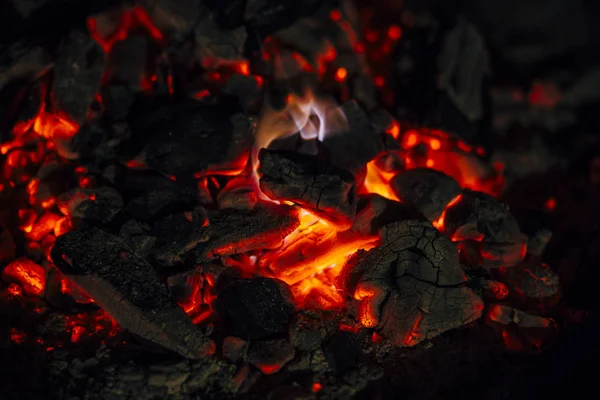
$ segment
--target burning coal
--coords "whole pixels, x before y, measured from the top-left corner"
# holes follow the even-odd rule
[[[88,17],[87,32],[77,31],[64,38],[58,60],[29,84],[8,135],[0,147],[3,157],[2,196],[9,202],[8,217],[2,220],[2,297],[37,315],[60,315],[63,331],[54,335],[16,330],[10,334],[14,343],[39,343],[49,352],[89,340],[125,347],[127,335],[194,360],[226,360],[246,366],[238,379],[246,382],[249,364],[266,375],[276,373],[302,353],[316,350],[337,332],[367,332],[375,344],[385,341],[397,347],[410,347],[485,317],[515,349],[514,341],[543,342],[527,328],[552,328],[555,324],[541,312],[532,316],[519,308],[533,298],[549,308],[560,295],[558,279],[541,261],[545,238],[524,236],[509,208],[496,199],[504,187],[501,164],[489,165],[484,147],[471,144],[456,134],[395,119],[378,105],[377,89],[384,103],[393,103],[380,65],[403,35],[396,23],[381,31],[368,30],[362,35],[355,12],[323,9],[314,23],[301,20],[264,38],[260,52],[250,59],[243,58],[244,28],[225,29],[211,17],[191,16],[157,5],[128,7]],[[314,32],[320,22],[330,33],[321,37]],[[314,46],[298,43],[296,37],[314,38]],[[314,393],[323,389],[320,382],[310,382]]]

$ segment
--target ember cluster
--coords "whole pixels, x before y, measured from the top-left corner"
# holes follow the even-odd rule
[[[97,356],[99,365],[112,365],[104,377],[85,390],[123,396],[138,371],[143,377],[134,388],[139,397],[208,393],[216,398],[248,392],[267,375],[297,376],[305,393],[335,397],[356,393],[381,377],[382,369],[365,360],[398,348],[418,346],[448,331],[485,322],[511,350],[541,349],[556,327],[548,313],[560,296],[558,277],[541,259],[552,233],[543,230],[531,237],[524,235],[508,207],[496,199],[504,187],[501,164],[490,165],[485,147],[461,131],[420,124],[395,112],[401,104],[387,82],[401,78],[383,67],[391,56],[405,53],[402,24],[387,24],[376,29],[361,21],[350,5],[311,1],[301,7],[290,2],[231,2],[243,6],[228,8],[217,3],[188,0],[139,1],[88,16],[50,49],[23,42],[9,54],[11,68],[0,73],[0,91],[17,78],[22,83],[12,97],[0,148],[2,154],[0,252],[2,273],[0,307],[9,319],[9,339],[13,346],[33,346],[49,353],[149,352],[168,359],[149,368],[111,364],[111,356]],[[449,92],[459,114],[469,103],[452,77],[464,73],[456,67],[441,74],[440,90]],[[482,122],[484,109],[468,112],[469,129]],[[469,29],[462,20],[448,38]],[[479,38],[468,37],[482,53]]]

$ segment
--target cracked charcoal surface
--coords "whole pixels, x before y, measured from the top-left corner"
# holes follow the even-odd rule
[[[462,192],[460,185],[452,178],[444,173],[429,169],[423,168],[416,168],[401,173],[392,179],[391,186],[394,192],[403,203],[412,205],[418,209],[429,221],[435,221],[442,213],[448,204],[457,196]]]
[[[232,167],[247,154],[252,144],[252,124],[249,118],[240,113],[232,112],[235,108],[227,104],[212,105],[204,104],[187,107],[182,106],[170,116],[156,123],[152,130],[152,138],[143,140],[147,144],[143,150],[142,154],[148,166],[168,175],[183,175],[190,176],[199,171],[203,171],[211,167],[218,167],[223,168]],[[144,130],[134,131],[134,135],[146,136],[151,133]]]
[[[413,345],[425,339],[434,337],[448,330],[461,326],[478,318],[483,308],[483,301],[473,292],[462,285],[465,279],[464,273],[458,264],[458,253],[455,245],[427,222],[408,220],[388,225],[381,230],[382,244],[378,247],[367,252],[359,252],[347,262],[339,279],[349,294],[369,293],[359,297],[362,301],[359,307],[359,315],[367,311],[379,330],[397,346]]]
[[[186,215],[182,213],[169,216],[157,222],[153,228],[153,232],[158,238],[152,253],[153,260],[161,267],[170,267],[178,265],[187,269],[193,269],[197,264],[212,260],[219,257],[244,253],[256,249],[267,249],[279,246],[282,240],[300,224],[297,217],[288,206],[260,206],[250,210],[230,210],[213,211],[206,213],[209,222],[206,227],[205,216],[198,212]]]
[[[518,224],[507,205],[501,203],[491,196],[481,192],[472,191],[467,189],[463,192],[461,200],[447,210],[444,222],[444,232],[450,237],[457,235],[462,239],[470,239],[481,240],[482,246],[483,265],[485,268],[510,267],[515,265],[522,260],[527,239],[521,232]]]
[[[74,30],[64,41],[59,55],[54,64],[54,78],[52,86],[53,103],[57,109],[66,113],[76,122],[81,123],[85,118],[100,84],[104,72],[105,60],[103,49],[88,34]]]
[[[111,315],[121,327],[147,340],[159,344],[188,358],[202,358],[214,351],[214,344],[190,320],[185,313],[171,298],[166,287],[158,279],[152,266],[136,254],[119,238],[96,228],[86,230],[77,230],[58,237],[52,252],[52,258],[57,267],[71,280],[86,291],[96,303]]]
[[[343,227],[350,227],[355,216],[357,203],[356,188],[354,178],[351,173],[331,165],[319,165],[316,157],[285,151],[276,151],[261,149],[259,153],[260,169],[262,176],[260,180],[260,187],[263,192],[272,199],[283,200],[288,200],[307,208],[316,214]]]
[[[265,338],[275,335],[283,335],[287,333],[287,328],[295,309],[292,295],[287,285],[279,280],[260,277],[249,279],[236,279],[218,291],[217,297],[213,305],[214,309],[223,320],[227,334],[250,340]]]

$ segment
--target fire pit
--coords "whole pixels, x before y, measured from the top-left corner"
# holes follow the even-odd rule
[[[598,229],[588,218],[598,209],[598,138],[584,133],[571,140],[569,150],[557,151],[557,133],[577,125],[586,101],[565,96],[555,82],[530,79],[529,93],[513,85],[519,74],[495,77],[492,66],[514,61],[496,34],[489,51],[477,7],[458,9],[435,3],[417,7],[407,2],[335,2],[153,0],[94,2],[70,6],[52,1],[20,2],[10,0],[6,14],[23,24],[21,40],[9,34],[0,48],[1,153],[0,336],[4,357],[2,388],[12,398],[109,399],[278,398],[480,398],[517,397],[530,389],[542,360],[563,360],[573,334],[585,327],[592,286]],[[550,129],[542,114],[557,116]]]

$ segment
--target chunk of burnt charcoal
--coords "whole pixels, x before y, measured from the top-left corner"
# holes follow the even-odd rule
[[[557,325],[552,319],[528,313],[518,309],[505,305],[497,304],[492,304],[486,312],[485,323],[495,331],[508,349],[521,352],[525,350],[539,350],[556,336],[557,330]]]
[[[127,85],[120,83],[111,83],[104,88],[102,97],[106,115],[116,121],[122,121],[127,117],[131,107],[134,102],[134,93]]]
[[[170,118],[159,123],[143,152],[146,163],[149,167],[154,168],[170,176],[185,175],[190,176],[199,171],[205,171],[209,169],[232,169],[237,170],[245,165],[245,160],[252,145],[252,125],[251,120],[240,113],[235,113],[235,108],[226,104],[211,105],[206,104],[189,108],[183,107]],[[145,132],[135,132],[135,136],[146,136]]]
[[[6,47],[3,47],[0,51],[0,90],[4,89],[7,84],[14,81],[20,85],[23,83],[16,80],[28,81],[46,68],[50,66],[52,61],[50,55],[42,48],[27,40],[19,40]]]
[[[118,191],[109,187],[103,187],[95,189],[84,189],[78,188],[62,194],[57,198],[58,207],[62,213],[76,219],[91,223],[105,223],[111,221],[121,210],[123,206],[123,201]]]
[[[348,130],[344,132],[340,132],[326,136],[322,144],[328,150],[333,164],[339,167],[347,170],[355,174],[377,155],[384,150],[383,143],[380,136],[373,127],[367,115],[355,101],[349,101],[342,106],[341,109],[347,120],[347,126]]]
[[[435,170],[423,168],[416,168],[401,173],[392,179],[391,184],[393,191],[403,203],[409,204],[415,207],[430,221],[434,221],[438,219],[448,204],[463,191],[457,181],[445,174]]]
[[[242,60],[243,56],[244,48],[248,35],[245,27],[241,26],[229,29],[219,27],[213,16],[207,12],[202,13],[199,21],[194,28],[193,35],[193,57],[198,61],[200,65],[206,66],[217,65]]]
[[[384,226],[394,222],[411,219],[424,219],[422,214],[414,207],[409,205],[388,199],[376,194],[362,195],[358,202],[358,211],[354,223],[351,228],[352,231],[364,235],[375,235]]]
[[[208,222],[204,216],[193,213],[172,215],[158,222],[153,229],[154,234],[158,236],[156,245],[152,252],[153,258],[160,267],[170,267],[181,264],[186,259],[193,255],[193,263],[188,267],[193,269],[195,265],[221,257],[239,254],[258,249],[271,249],[279,246],[282,242],[299,224],[298,217],[291,207],[283,206],[274,206],[260,205],[251,210],[236,210],[232,209],[208,212]],[[187,264],[181,266],[185,268]]]
[[[202,0],[139,0],[138,2],[146,11],[152,21],[163,34],[175,40],[188,36],[192,29],[198,22],[205,9],[201,6]]]
[[[262,373],[268,375],[276,373],[295,357],[295,348],[285,339],[277,339],[279,340],[257,341],[251,342],[248,351],[248,362],[260,369]]]
[[[202,331],[192,323],[183,310],[171,298],[165,285],[160,282],[152,266],[136,254],[119,238],[96,228],[86,230],[77,230],[58,237],[52,252],[53,262],[69,279],[88,293],[96,303],[114,318],[121,327],[145,339],[158,344],[189,358],[201,358],[214,352],[214,343],[204,335]]]
[[[260,277],[249,279],[237,279],[230,282],[223,287],[218,289],[217,297],[213,305],[214,309],[223,321],[227,334],[251,340],[271,337],[275,335],[283,335],[287,333],[288,325],[295,310],[292,293],[284,282],[279,280]]]
[[[355,216],[357,203],[356,188],[354,178],[349,172],[334,166],[320,164],[316,157],[308,155],[285,151],[275,151],[262,148],[259,153],[260,169],[262,176],[260,180],[260,189],[273,200],[288,200],[307,208],[316,214],[343,227],[350,227]]]
[[[54,106],[59,110],[65,113],[76,122],[80,124],[84,119],[99,87],[104,72],[105,62],[105,56],[101,47],[89,34],[78,31],[72,31],[62,44],[59,55],[54,64],[54,79],[52,85],[52,95]]]
[[[443,225],[444,233],[456,241],[470,242],[476,246],[481,257],[480,261],[484,268],[512,267],[520,262],[526,254],[526,237],[521,233],[517,222],[507,206],[499,202],[491,196],[481,192],[472,191],[467,189],[463,191],[462,195],[457,201],[446,209]]]
[[[527,260],[514,267],[503,270],[499,270],[500,275],[499,279],[507,285],[511,290],[533,306],[534,305],[541,306],[542,309],[556,303],[560,295],[560,285],[559,276],[547,264],[537,261],[531,260]]]
[[[324,345],[324,351],[327,362],[330,368],[335,371],[338,376],[343,375],[348,371],[355,367],[361,356],[361,340],[365,340],[365,336],[364,332],[359,333],[358,335],[352,332],[344,331],[340,330],[331,337]]]
[[[246,177],[232,178],[218,193],[217,200],[220,209],[252,209],[256,204],[258,199],[251,182]]]
[[[334,332],[337,327],[335,320],[331,316],[327,315],[322,311],[316,311],[308,310],[299,313],[295,316],[290,326],[290,342],[300,350],[309,352],[317,348]]]
[[[225,358],[235,363],[240,362],[246,361],[248,351],[249,343],[241,338],[233,336],[228,336],[223,340],[222,353]]]
[[[308,16],[313,15],[324,2],[317,0],[310,0],[299,3],[291,0],[248,0],[246,3],[246,9],[245,18],[249,25],[259,33],[261,38],[272,34],[277,31],[288,26],[304,16]]]
[[[151,236],[149,232],[151,228],[147,225],[134,220],[129,220],[123,224],[119,232],[119,237],[137,254],[144,258],[148,257],[150,251],[156,241],[156,237]]]
[[[473,292],[464,286],[465,276],[458,263],[458,254],[456,246],[427,222],[410,220],[389,224],[381,230],[382,245],[367,252],[359,252],[348,260],[339,278],[340,284],[354,299],[359,301],[357,313],[362,326],[376,328],[393,343],[398,346],[412,346],[424,340],[438,335],[450,329],[457,328],[478,318],[483,308],[483,301]]]

